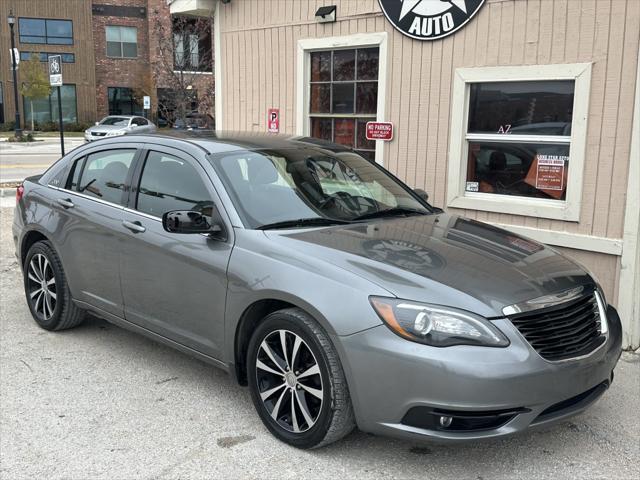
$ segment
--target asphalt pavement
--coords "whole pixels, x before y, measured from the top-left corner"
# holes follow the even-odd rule
[[[52,164],[61,157],[61,153],[60,142],[58,138],[46,138],[30,143],[14,143],[6,142],[5,139],[0,138],[0,184],[5,183],[20,181],[29,176],[38,174],[43,172]],[[65,148],[66,152],[70,151],[74,148],[85,143],[84,138],[71,137],[65,138]]]
[[[264,478],[290,479],[317,478],[368,479],[394,478],[491,480],[496,479],[596,479],[637,480],[640,476],[640,354],[623,353],[612,388],[586,413],[552,427],[505,439],[451,446],[401,441],[355,432],[339,443],[314,451],[299,451],[275,440],[262,425],[254,411],[247,389],[237,386],[225,373],[171,349],[92,317],[80,328],[58,333],[46,332],[35,325],[25,304],[20,270],[15,259],[11,235],[12,209],[0,208],[0,479],[182,479],[219,478],[223,479]]]

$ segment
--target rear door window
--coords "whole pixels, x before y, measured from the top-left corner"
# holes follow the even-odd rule
[[[123,194],[127,175],[136,154],[136,149],[117,149],[97,152],[90,154],[84,159],[75,163],[71,180],[70,189],[91,197],[119,205],[124,205]]]
[[[195,168],[186,160],[170,154],[156,151],[149,151],[140,179],[136,207],[138,211],[160,218],[164,213],[174,210],[190,210],[197,211],[207,216],[212,216],[213,202],[202,177]]]

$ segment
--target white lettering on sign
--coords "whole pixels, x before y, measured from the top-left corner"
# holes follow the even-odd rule
[[[565,165],[568,160],[568,156],[548,155],[538,155],[537,159],[536,188],[542,190],[554,190],[561,191],[565,188],[564,181]]]
[[[511,124],[507,124],[505,125],[501,125],[499,128],[497,133],[500,134],[510,134],[511,132]]]
[[[454,23],[452,14],[448,12],[441,16],[429,17],[422,17],[416,16],[413,20],[408,32],[413,35],[420,35],[426,37],[439,35],[444,32],[448,32],[454,28]]]
[[[393,124],[390,122],[367,122],[366,127],[366,136],[367,140],[380,140],[389,141],[393,139]]]

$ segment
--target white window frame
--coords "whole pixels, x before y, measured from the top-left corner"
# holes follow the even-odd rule
[[[453,88],[447,193],[447,203],[449,207],[537,217],[577,222],[580,216],[587,133],[587,124],[591,77],[591,63],[574,64],[536,65],[499,67],[456,68]],[[501,142],[518,141],[548,143],[564,139],[570,146],[567,187],[565,200],[542,199],[465,191],[468,156],[468,142],[479,135],[467,133],[470,89],[470,83],[536,81],[573,80],[575,84],[571,136],[563,137],[540,135],[519,135],[516,139],[504,134],[480,135],[484,139],[489,139]]]
[[[387,76],[387,32],[365,34],[358,34],[346,36],[304,39],[298,40],[297,53],[297,59],[296,118],[296,134],[302,136],[310,136],[310,108],[309,104],[310,92],[310,53],[316,51],[347,49],[355,48],[378,47],[379,53],[378,94],[376,112],[376,121],[385,121],[386,88]],[[375,161],[383,166],[384,141],[376,140],[375,153]]]

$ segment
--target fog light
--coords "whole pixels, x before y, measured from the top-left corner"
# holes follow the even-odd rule
[[[440,426],[444,428],[446,428],[450,426],[452,422],[453,418],[449,416],[440,416],[439,421]]]

